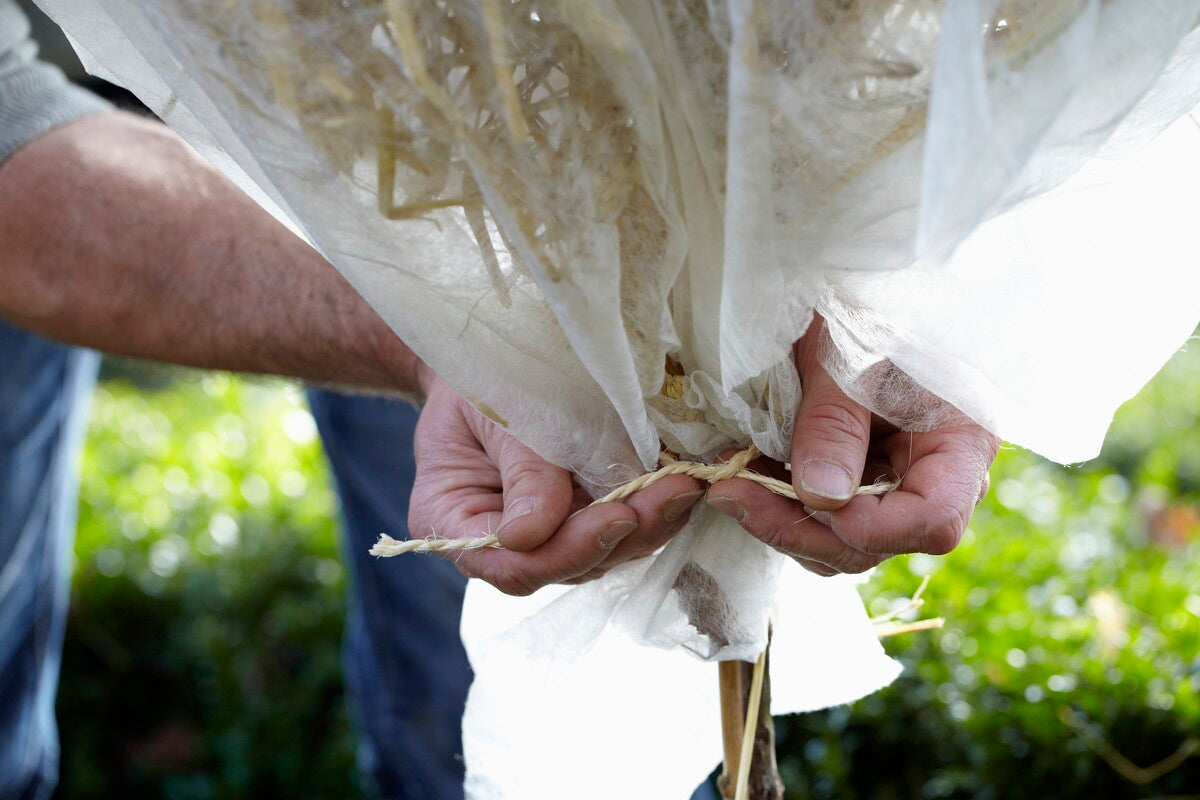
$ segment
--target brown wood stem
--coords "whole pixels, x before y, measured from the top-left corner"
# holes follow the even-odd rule
[[[723,771],[718,780],[718,787],[724,800],[734,800],[754,664],[740,661],[718,662],[724,757]],[[770,714],[769,661],[764,675],[761,701],[758,711],[750,772],[748,800],[784,800],[784,787],[778,771],[773,723]]]

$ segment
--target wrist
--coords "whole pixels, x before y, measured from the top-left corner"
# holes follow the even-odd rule
[[[417,403],[424,403],[437,375],[380,319],[372,347],[373,355],[371,360],[373,376],[370,382],[383,391],[405,397]]]

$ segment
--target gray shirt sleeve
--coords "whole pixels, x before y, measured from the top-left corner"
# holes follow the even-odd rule
[[[58,68],[37,60],[37,46],[30,38],[29,22],[14,0],[0,0],[0,163],[23,145],[54,128],[87,114],[111,108],[109,104],[89,92],[69,83]]]

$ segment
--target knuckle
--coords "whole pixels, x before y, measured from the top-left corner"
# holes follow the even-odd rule
[[[892,557],[891,554],[886,555],[868,554],[864,556],[862,569],[859,571],[864,572],[875,568]]]
[[[868,431],[866,422],[857,410],[835,401],[818,399],[802,411],[802,422],[807,436],[826,441],[842,442],[847,440],[864,441],[868,438]]]
[[[587,542],[587,544],[575,543],[572,547],[561,550],[553,559],[540,565],[540,582],[533,585],[532,592],[543,585],[560,583],[583,576],[601,565],[610,554],[612,550],[604,549],[598,537]]]
[[[584,575],[598,566],[599,557],[590,557],[583,553],[563,564],[561,569],[556,572],[546,583],[559,583],[569,579],[576,578]],[[607,554],[607,550],[600,557]]]
[[[577,577],[572,579],[572,582],[584,583],[600,579],[607,573],[607,569],[597,567]]]
[[[536,590],[524,581],[514,578],[505,578],[496,587],[505,594],[516,597],[525,597],[530,595]]]
[[[542,472],[532,461],[523,460],[511,463],[505,473],[510,490],[516,487],[536,484],[542,476]]]
[[[965,531],[966,523],[962,515],[957,510],[949,509],[934,516],[924,534],[921,541],[916,549],[934,555],[944,555],[952,551],[959,543]]]
[[[858,574],[874,566],[870,562],[870,557],[849,547],[846,547],[832,554],[831,558],[825,560],[828,565],[840,573]]]
[[[822,577],[831,577],[838,574],[836,570],[829,566],[813,560],[800,557],[793,558],[806,570]]]
[[[522,597],[530,595],[539,587],[523,572],[509,568],[493,568],[485,571],[481,577],[500,591],[511,596]]]
[[[980,427],[979,429],[980,435],[978,438],[980,450],[986,465],[990,465],[996,458],[1002,445],[1001,438]]]
[[[1002,442],[999,438],[977,425],[964,429],[960,429],[954,438],[953,446],[956,451],[962,454],[969,463],[970,470],[980,474],[985,474],[999,452]]]
[[[778,526],[756,526],[742,523],[742,527],[765,544],[783,554],[794,558],[806,556],[801,549],[797,548],[788,530]]]

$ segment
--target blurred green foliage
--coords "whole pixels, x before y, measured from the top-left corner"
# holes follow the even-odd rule
[[[863,590],[873,614],[903,604],[925,574],[932,577],[921,614],[946,617],[944,630],[889,639],[886,647],[907,666],[904,677],[890,688],[851,706],[780,720],[780,759],[790,798],[1104,798],[1200,797],[1200,756],[1183,759],[1157,776],[1130,768],[1154,766],[1200,734],[1200,351],[1185,351],[1119,415],[1102,457],[1081,467],[1061,468],[1022,451],[1005,449],[992,472],[992,489],[959,549],[946,558],[893,558]],[[103,384],[96,397],[83,471],[76,575],[59,707],[64,749],[62,798],[137,797],[202,798],[359,797],[337,663],[345,585],[333,530],[336,510],[311,419],[294,387],[189,372],[146,394],[118,378]]]
[[[59,702],[63,747],[61,798],[260,798],[353,797],[357,792],[353,740],[342,695],[339,654],[346,586],[334,531],[336,509],[313,421],[295,388],[278,382],[248,382],[223,374],[185,373],[150,395],[122,381],[104,381],[95,395],[81,477],[77,559]]]

